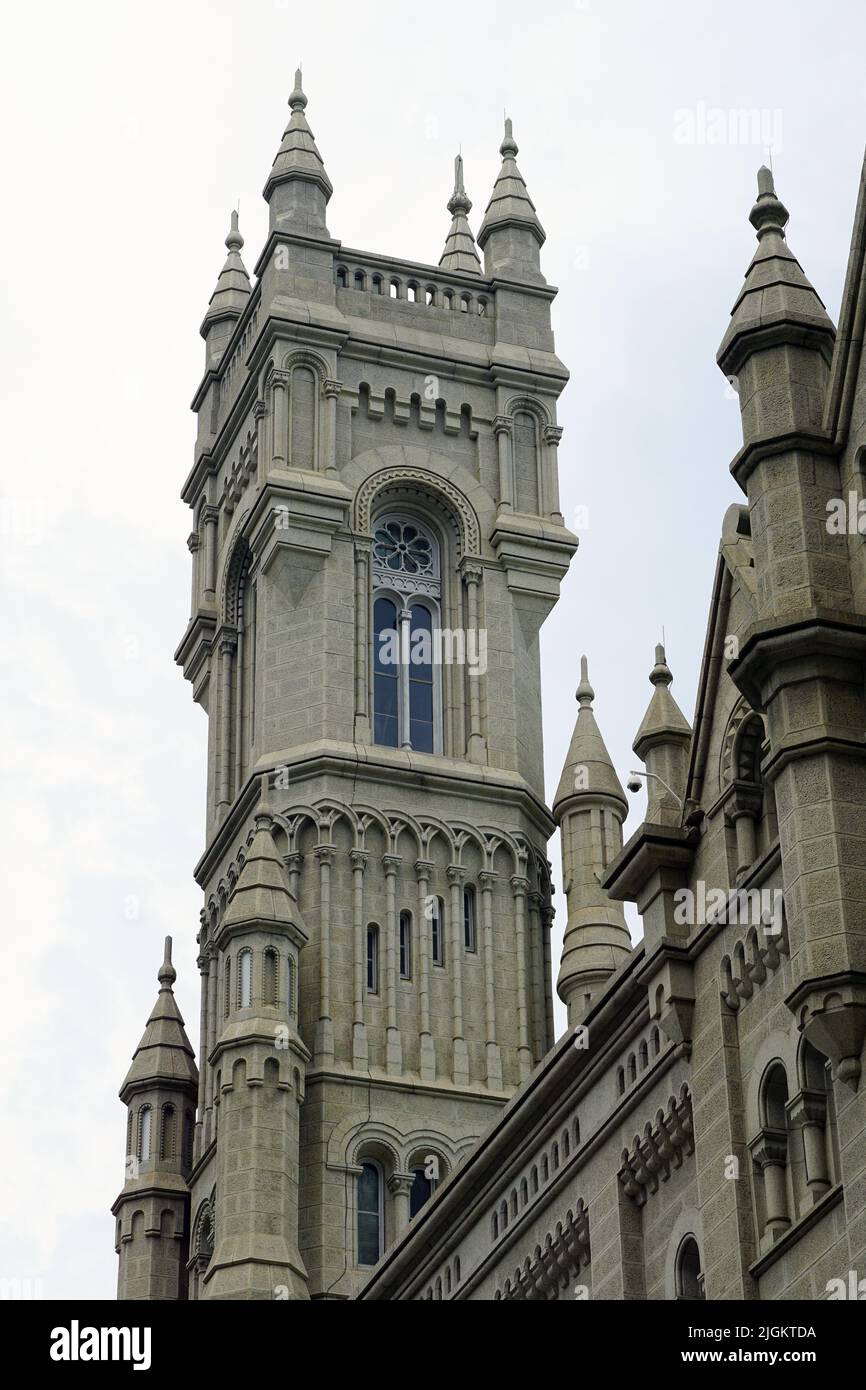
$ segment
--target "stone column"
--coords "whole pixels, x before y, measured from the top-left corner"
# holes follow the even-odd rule
[[[396,1172],[388,1179],[388,1186],[393,1198],[394,1233],[394,1239],[398,1239],[409,1224],[410,1218],[410,1203],[411,1191],[414,1180],[414,1174],[408,1173]]]
[[[299,852],[293,851],[283,856],[283,862],[289,877],[289,890],[295,901],[299,904],[299,883],[303,857]]]
[[[542,933],[542,910],[544,902],[541,892],[533,891],[529,896],[529,955],[531,967],[532,1011],[534,1060],[538,1062],[545,1053],[546,1009],[544,990],[544,963]]]
[[[497,415],[493,421],[493,431],[497,442],[499,470],[499,502],[498,511],[507,512],[513,511],[514,488],[511,443],[513,424],[513,417],[504,415]]]
[[[209,1003],[208,992],[210,963],[207,948],[203,946],[197,960],[201,978],[200,1031],[198,1106],[198,1112],[195,1130],[194,1153],[196,1162],[201,1155],[207,1098],[206,1094],[208,1066],[207,1060],[208,1048],[208,1015]]]
[[[430,978],[432,950],[428,901],[430,896],[429,883],[434,867],[432,862],[419,859],[415,864],[417,883],[419,962],[419,987],[418,992],[420,1073],[422,1081],[431,1081],[436,1079],[436,1065],[435,1048],[430,1026]]]
[[[368,1051],[365,1018],[365,991],[366,935],[364,913],[364,876],[369,855],[366,851],[355,849],[350,852],[350,859],[353,875],[353,934],[354,938],[353,989],[353,1068],[363,1071],[368,1070]]]
[[[526,896],[529,888],[529,880],[521,875],[515,875],[510,880],[513,894],[515,917],[515,945],[517,968],[518,1061],[520,1081],[524,1081],[531,1071],[532,1061],[529,1043],[528,1014],[528,995],[526,974],[525,923]]]
[[[480,564],[464,561],[462,571],[467,593],[467,670],[466,675],[469,697],[469,728],[466,752],[473,763],[486,763],[486,741],[482,732],[481,701],[482,657],[486,664],[486,635],[483,649],[479,624],[479,594],[483,571]],[[470,646],[470,635],[475,648],[471,654],[475,659],[476,664],[469,664]]]
[[[778,1239],[790,1226],[788,1206],[786,1174],[788,1147],[787,1134],[781,1130],[765,1128],[748,1146],[753,1158],[762,1170],[764,1189],[765,1222],[762,1248]]]
[[[481,905],[483,956],[485,987],[486,1069],[488,1087],[493,1090],[502,1090],[502,1075],[501,1054],[497,1039],[495,987],[496,983],[495,950],[493,916],[493,893],[498,874],[491,871],[482,871],[479,875],[479,884],[481,892]]]
[[[355,621],[355,741],[364,744],[370,743],[372,736],[372,723],[369,707],[370,672],[370,634],[369,629],[370,595],[369,565],[372,542],[369,538],[362,539],[356,538],[354,556]]]
[[[557,524],[564,525],[564,518],[560,509],[558,463],[558,449],[563,433],[562,427],[549,425],[544,428],[543,436],[544,444],[544,463],[543,468],[544,488],[542,502],[543,513],[547,515]]]
[[[331,1006],[330,876],[336,852],[336,845],[323,844],[316,847],[314,852],[320,868],[320,981],[319,1016],[316,1032],[315,1045],[316,1066],[334,1061],[334,1039]]]
[[[788,1104],[788,1116],[792,1125],[801,1129],[806,1172],[807,1186],[813,1203],[818,1202],[831,1187],[827,1164],[825,1135],[827,1112],[826,1097],[819,1092],[802,1091]]]
[[[452,1067],[452,1079],[456,1085],[469,1085],[469,1062],[464,1033],[463,1004],[463,913],[462,892],[466,872],[461,866],[448,866],[447,875],[450,887],[450,943],[448,961],[451,977],[453,1058]]]
[[[235,647],[235,635],[225,635],[220,639],[219,648],[221,668],[220,735],[220,767],[218,809],[224,813],[228,808],[232,800],[231,781],[231,747],[233,663]]]
[[[385,969],[384,974],[386,1005],[386,1068],[389,1074],[400,1075],[403,1069],[402,1058],[402,1044],[398,1018],[399,953],[397,949],[398,921],[396,899],[396,881],[398,868],[402,861],[400,855],[386,854],[383,858],[386,881],[387,912],[386,916]]]
[[[201,1060],[203,1064],[202,1070],[206,1073],[206,1107],[203,1140],[203,1148],[207,1148],[215,1135],[214,1097],[215,1089],[215,1071],[209,1060],[216,1042],[218,1021],[219,977],[217,952],[211,944],[207,950],[208,960],[208,1006],[207,1039],[205,1047],[205,1054]]]
[[[337,401],[342,391],[342,382],[327,378],[322,384],[322,393],[325,399],[326,426],[325,471],[328,476],[337,477],[338,473],[336,462],[337,430]]]
[[[542,930],[543,982],[546,1030],[545,1052],[552,1046],[555,1038],[552,993],[551,933],[555,914],[555,910],[550,902],[545,901],[541,912]]]
[[[289,373],[281,370],[274,370],[271,377],[273,405],[273,424],[272,463],[274,468],[287,468],[290,463],[287,456],[288,444],[288,407]]]
[[[216,593],[217,547],[217,530],[219,513],[217,508],[207,504],[202,510],[202,519],[205,529],[205,556],[204,597],[211,603],[215,603]]]
[[[197,532],[192,532],[188,538],[187,544],[192,557],[191,595],[190,614],[191,618],[195,617],[199,604],[200,580],[200,561],[201,539]]]

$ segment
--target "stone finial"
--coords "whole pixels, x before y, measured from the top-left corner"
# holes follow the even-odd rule
[[[518,150],[511,119],[506,117],[504,137],[500,146],[502,163],[478,236],[478,244],[485,253],[488,275],[507,274],[512,278],[537,282],[544,280],[540,270],[539,249],[547,238],[516,162]]]
[[[500,147],[500,153],[503,157],[503,159],[516,157],[519,150],[513,135],[513,125],[511,117],[506,117],[504,123],[504,137]]]
[[[581,708],[591,708],[595,697],[595,693],[589,681],[588,672],[588,663],[586,655],[581,657],[581,680],[576,692],[576,699]]]
[[[749,219],[756,230],[759,241],[774,232],[784,240],[784,230],[789,220],[788,210],[776,195],[773,172],[767,167],[763,165],[758,172],[758,198],[749,215]]]
[[[295,70],[294,88],[290,94],[288,104],[293,111],[303,111],[307,105],[307,98],[303,90],[302,83],[302,70],[300,66]]]
[[[158,979],[161,989],[171,991],[177,977],[176,971],[172,963],[172,936],[166,936],[165,941],[163,962],[158,973]]]
[[[439,264],[445,270],[479,274],[481,267],[474,237],[466,217],[473,206],[465,190],[462,157],[459,152],[455,159],[455,174],[454,191],[446,206],[452,215],[452,223]]]
[[[673,675],[666,661],[665,650],[663,644],[657,644],[655,651],[655,664],[649,676],[650,682],[655,686],[662,685],[669,688],[673,681]]]
[[[232,209],[229,230],[224,242],[228,253],[209,303],[200,331],[207,343],[209,356],[218,361],[232,332],[234,325],[245,309],[251,292],[249,276],[240,254],[244,241],[239,229],[238,212]]]
[[[244,244],[244,239],[239,230],[239,212],[234,208],[231,213],[231,218],[230,229],[225,240],[225,245],[230,252],[240,252]]]

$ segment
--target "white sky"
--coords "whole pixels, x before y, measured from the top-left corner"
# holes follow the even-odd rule
[[[739,495],[727,469],[740,441],[738,411],[713,360],[755,242],[747,218],[765,149],[758,143],[681,143],[682,111],[757,109],[774,128],[777,189],[792,212],[791,245],[836,320],[862,156],[866,14],[861,0],[666,0],[563,0],[305,5],[257,0],[45,3],[4,7],[0,91],[4,175],[0,181],[0,395],[3,410],[0,542],[4,780],[4,1007],[0,1016],[0,1278],[41,1279],[44,1296],[113,1298],[116,1274],[110,1206],[122,1182],[125,1125],[117,1091],[154,999],[164,934],[174,934],[178,998],[197,1046],[195,942],[200,896],[190,874],[203,846],[205,720],[171,658],[190,608],[189,514],[177,495],[192,461],[193,418],[187,409],[204,363],[198,328],[222,262],[230,208],[239,197],[247,267],[255,264],[267,222],[261,191],[284,127],[295,64],[303,59],[310,122],[335,188],[328,225],[348,245],[436,262],[448,229],[453,156],[461,142],[476,231],[498,167],[503,107],[513,118],[521,168],[548,234],[543,269],[561,292],[554,309],[558,352],[573,374],[560,408],[563,511],[589,506],[590,523],[543,641],[548,794],[552,795],[573,724],[579,653],[588,652],[599,721],[622,780],[636,761],[630,747],[652,690],[646,680],[663,624],[679,702],[691,717],[722,514]]]

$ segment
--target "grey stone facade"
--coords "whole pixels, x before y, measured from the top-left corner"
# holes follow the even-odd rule
[[[828,524],[836,499],[863,496],[864,369],[861,363],[865,200],[861,197],[839,333],[784,240],[787,216],[764,169],[752,218],[759,242],[718,357],[739,392],[745,445],[731,466],[747,500],[725,516],[694,728],[675,704],[664,649],[657,648],[649,707],[634,743],[649,793],[646,820],[623,846],[627,799],[598,727],[586,662],[581,673],[575,731],[551,812],[544,803],[538,634],[577,545],[558,508],[556,401],[568,377],[555,352],[540,251],[546,237],[521,175],[510,121],[501,147],[502,165],[476,239],[460,158],[438,267],[345,248],[326,226],[331,184],[310,129],[298,73],[287,128],[265,187],[271,230],[250,283],[236,216],[204,323],[205,372],[194,399],[199,436],[183,496],[192,511],[192,615],[176,656],[208,718],[207,844],[195,874],[201,888],[199,1070],[173,997],[170,949],[159,975],[160,995],[120,1095],[128,1109],[126,1182],[114,1205],[122,1298],[812,1298],[866,1264],[866,1090],[861,1079],[866,1013],[866,574],[861,533]],[[549,839],[559,824],[568,915],[558,981],[570,1029],[553,1044]],[[632,950],[621,905],[637,903],[645,938]]]
[[[717,360],[740,394],[744,443],[731,468],[748,501],[729,510],[724,522],[693,730],[669,693],[672,677],[660,647],[650,677],[654,693],[633,747],[646,766],[647,818],[623,848],[620,834],[626,799],[595,722],[586,665],[578,692],[580,710],[554,810],[562,828],[564,876],[569,908],[559,986],[571,1025],[462,1166],[385,1256],[360,1295],[365,1299],[834,1299],[866,1296],[866,1088],[862,1077],[866,1005],[866,839],[864,483],[866,369],[861,359],[866,182],[862,187],[838,333],[784,238],[787,215],[764,168],[751,217],[759,242]],[[619,903],[636,902],[643,920],[644,940],[628,952]]]
[[[419,1197],[454,1170],[552,1044],[551,891],[546,846],[555,824],[544,802],[538,634],[577,544],[558,509],[556,402],[568,375],[554,351],[548,286],[539,265],[544,233],[515,160],[517,148],[507,122],[500,173],[475,245],[460,158],[438,267],[343,247],[325,225],[331,185],[309,127],[298,73],[289,123],[265,188],[271,229],[251,286],[234,215],[225,263],[204,319],[205,373],[194,400],[199,425],[194,464],[182,494],[192,510],[193,610],[177,656],[208,719],[207,846],[195,874],[205,896],[199,940],[202,993],[194,1150],[180,1169],[189,1202],[171,1237],[186,1244],[190,1298],[352,1298],[363,1281],[356,1198],[365,1167],[376,1175],[380,1250],[400,1233]],[[184,1284],[157,1286],[144,1266],[161,1260],[162,1239],[144,1241],[137,1209],[143,1183],[158,1209],[163,1178],[133,1144],[130,1178],[116,1205],[123,1296],[184,1297]],[[378,615],[390,601],[407,646],[394,667],[380,670]],[[416,671],[413,652],[426,615],[440,649]],[[127,1084],[124,1096],[136,1123],[151,1094]]]

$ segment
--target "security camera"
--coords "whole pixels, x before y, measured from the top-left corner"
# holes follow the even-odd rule
[[[630,793],[635,794],[639,792],[642,788],[642,782],[636,777],[631,777],[627,783],[627,788]]]

